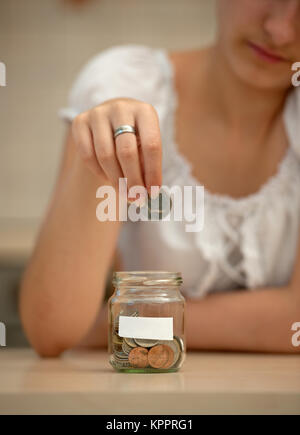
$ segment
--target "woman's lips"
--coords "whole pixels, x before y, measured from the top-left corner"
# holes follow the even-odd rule
[[[288,60],[283,57],[270,52],[267,50],[249,41],[248,44],[253,51],[262,59],[270,63],[275,63],[284,62],[288,62],[286,61]]]

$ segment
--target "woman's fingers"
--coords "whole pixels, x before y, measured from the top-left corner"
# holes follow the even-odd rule
[[[157,114],[153,106],[144,103],[143,106],[136,111],[136,120],[138,127],[144,163],[145,181],[146,187],[150,195],[151,193],[151,186],[157,186],[161,187],[162,181],[162,147],[160,134],[159,121]]]
[[[117,157],[122,169],[125,178],[127,178],[127,184],[128,190],[134,186],[141,186],[145,188],[138,148],[137,137],[134,133],[124,133],[119,135],[115,139],[115,148]],[[114,131],[119,127],[123,125],[130,125],[136,128],[133,110],[128,110],[128,102],[118,101],[111,110],[111,115],[110,115],[112,130]]]
[[[105,173],[106,177],[117,187],[119,186],[119,178],[126,178],[128,191],[135,186],[140,186],[147,189],[148,193],[151,194],[151,187],[156,186],[160,187],[162,183],[162,150],[158,115],[153,106],[139,101],[126,98],[110,100],[76,117],[72,126],[72,132],[80,154],[91,170],[96,174]],[[123,133],[114,138],[114,130],[123,125],[130,125],[136,128],[136,134],[128,133]],[[131,198],[136,200],[136,194]]]
[[[82,159],[86,164],[91,171],[96,175],[103,175],[103,172],[97,161],[93,143],[92,133],[87,122],[88,113],[84,112],[75,118],[72,123],[72,135],[79,154]]]
[[[102,108],[98,107],[90,111],[89,121],[91,129],[95,155],[99,166],[101,166],[107,177],[115,187],[118,187],[119,182],[119,178],[124,177],[121,167],[117,158],[113,134],[110,121],[108,117],[104,112]]]

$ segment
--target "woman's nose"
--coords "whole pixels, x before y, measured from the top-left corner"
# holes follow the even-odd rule
[[[265,29],[271,38],[274,45],[279,47],[287,45],[295,41],[297,31],[297,27],[299,27],[300,15],[300,0],[279,0],[270,13],[266,20],[265,25]]]

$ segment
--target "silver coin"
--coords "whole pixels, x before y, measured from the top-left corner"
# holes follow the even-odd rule
[[[124,353],[123,349],[122,348],[121,346],[120,350],[117,350],[117,348],[114,352],[114,354],[120,358],[127,358],[128,355]]]
[[[132,347],[127,344],[125,340],[124,340],[122,344],[122,349],[124,353],[128,355],[132,349]]]
[[[158,342],[158,340],[148,339],[144,339],[134,338],[135,343],[139,346],[148,348],[149,347],[155,346]]]
[[[113,342],[113,350],[114,354],[116,352],[123,352],[122,348],[122,344],[114,344]]]
[[[112,338],[112,342],[117,345],[122,345],[123,341],[123,339],[117,334],[113,334]]]
[[[116,318],[113,323],[113,328],[116,333],[118,333],[119,327],[119,318]]]
[[[161,340],[160,339],[159,344],[163,344],[168,346],[172,349],[174,353],[174,357],[172,365],[169,367],[171,367],[176,364],[176,363],[178,360],[181,353],[181,350],[179,342],[174,338],[173,340]]]
[[[155,199],[150,197],[148,194],[148,201],[140,208],[140,212],[143,216],[149,220],[154,220],[152,221],[160,220],[164,218],[169,215],[172,208],[172,199],[170,195],[161,187],[159,194]]]
[[[128,358],[126,359],[121,359],[114,356],[114,359],[116,363],[121,364],[128,362],[127,363],[129,362]]]
[[[178,367],[182,365],[184,361],[186,356],[185,352],[181,352],[180,355],[179,360],[178,358],[177,365]]]
[[[181,351],[183,352],[185,351],[183,339],[180,337],[176,335],[175,334],[174,339],[176,339],[178,341]]]
[[[130,368],[131,366],[130,362],[128,361],[129,362],[124,362],[118,363],[118,367],[121,368]]]
[[[115,351],[114,354],[115,357],[120,360],[127,360],[128,358],[128,354],[127,354],[122,351]]]
[[[121,364],[119,365],[129,363],[129,360],[128,359],[126,360],[119,359],[114,357],[114,361],[118,364]]]
[[[127,368],[131,367],[131,365],[129,361],[117,361],[112,359],[111,361],[110,359],[110,364],[111,362],[112,366],[118,369]]]
[[[124,340],[127,344],[129,346],[132,348],[137,346],[136,341],[135,343],[134,339],[126,337],[124,337]]]

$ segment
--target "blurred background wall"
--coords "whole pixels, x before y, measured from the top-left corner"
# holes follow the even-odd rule
[[[20,275],[32,248],[37,229],[50,195],[59,162],[65,129],[63,122],[58,119],[57,111],[66,104],[71,84],[79,70],[89,58],[105,48],[118,44],[138,43],[178,50],[197,48],[212,41],[215,29],[214,16],[214,0],[72,0],[0,0],[0,61],[6,64],[6,87],[0,87],[0,320],[7,324],[7,346],[25,344],[17,313],[17,294]]]

